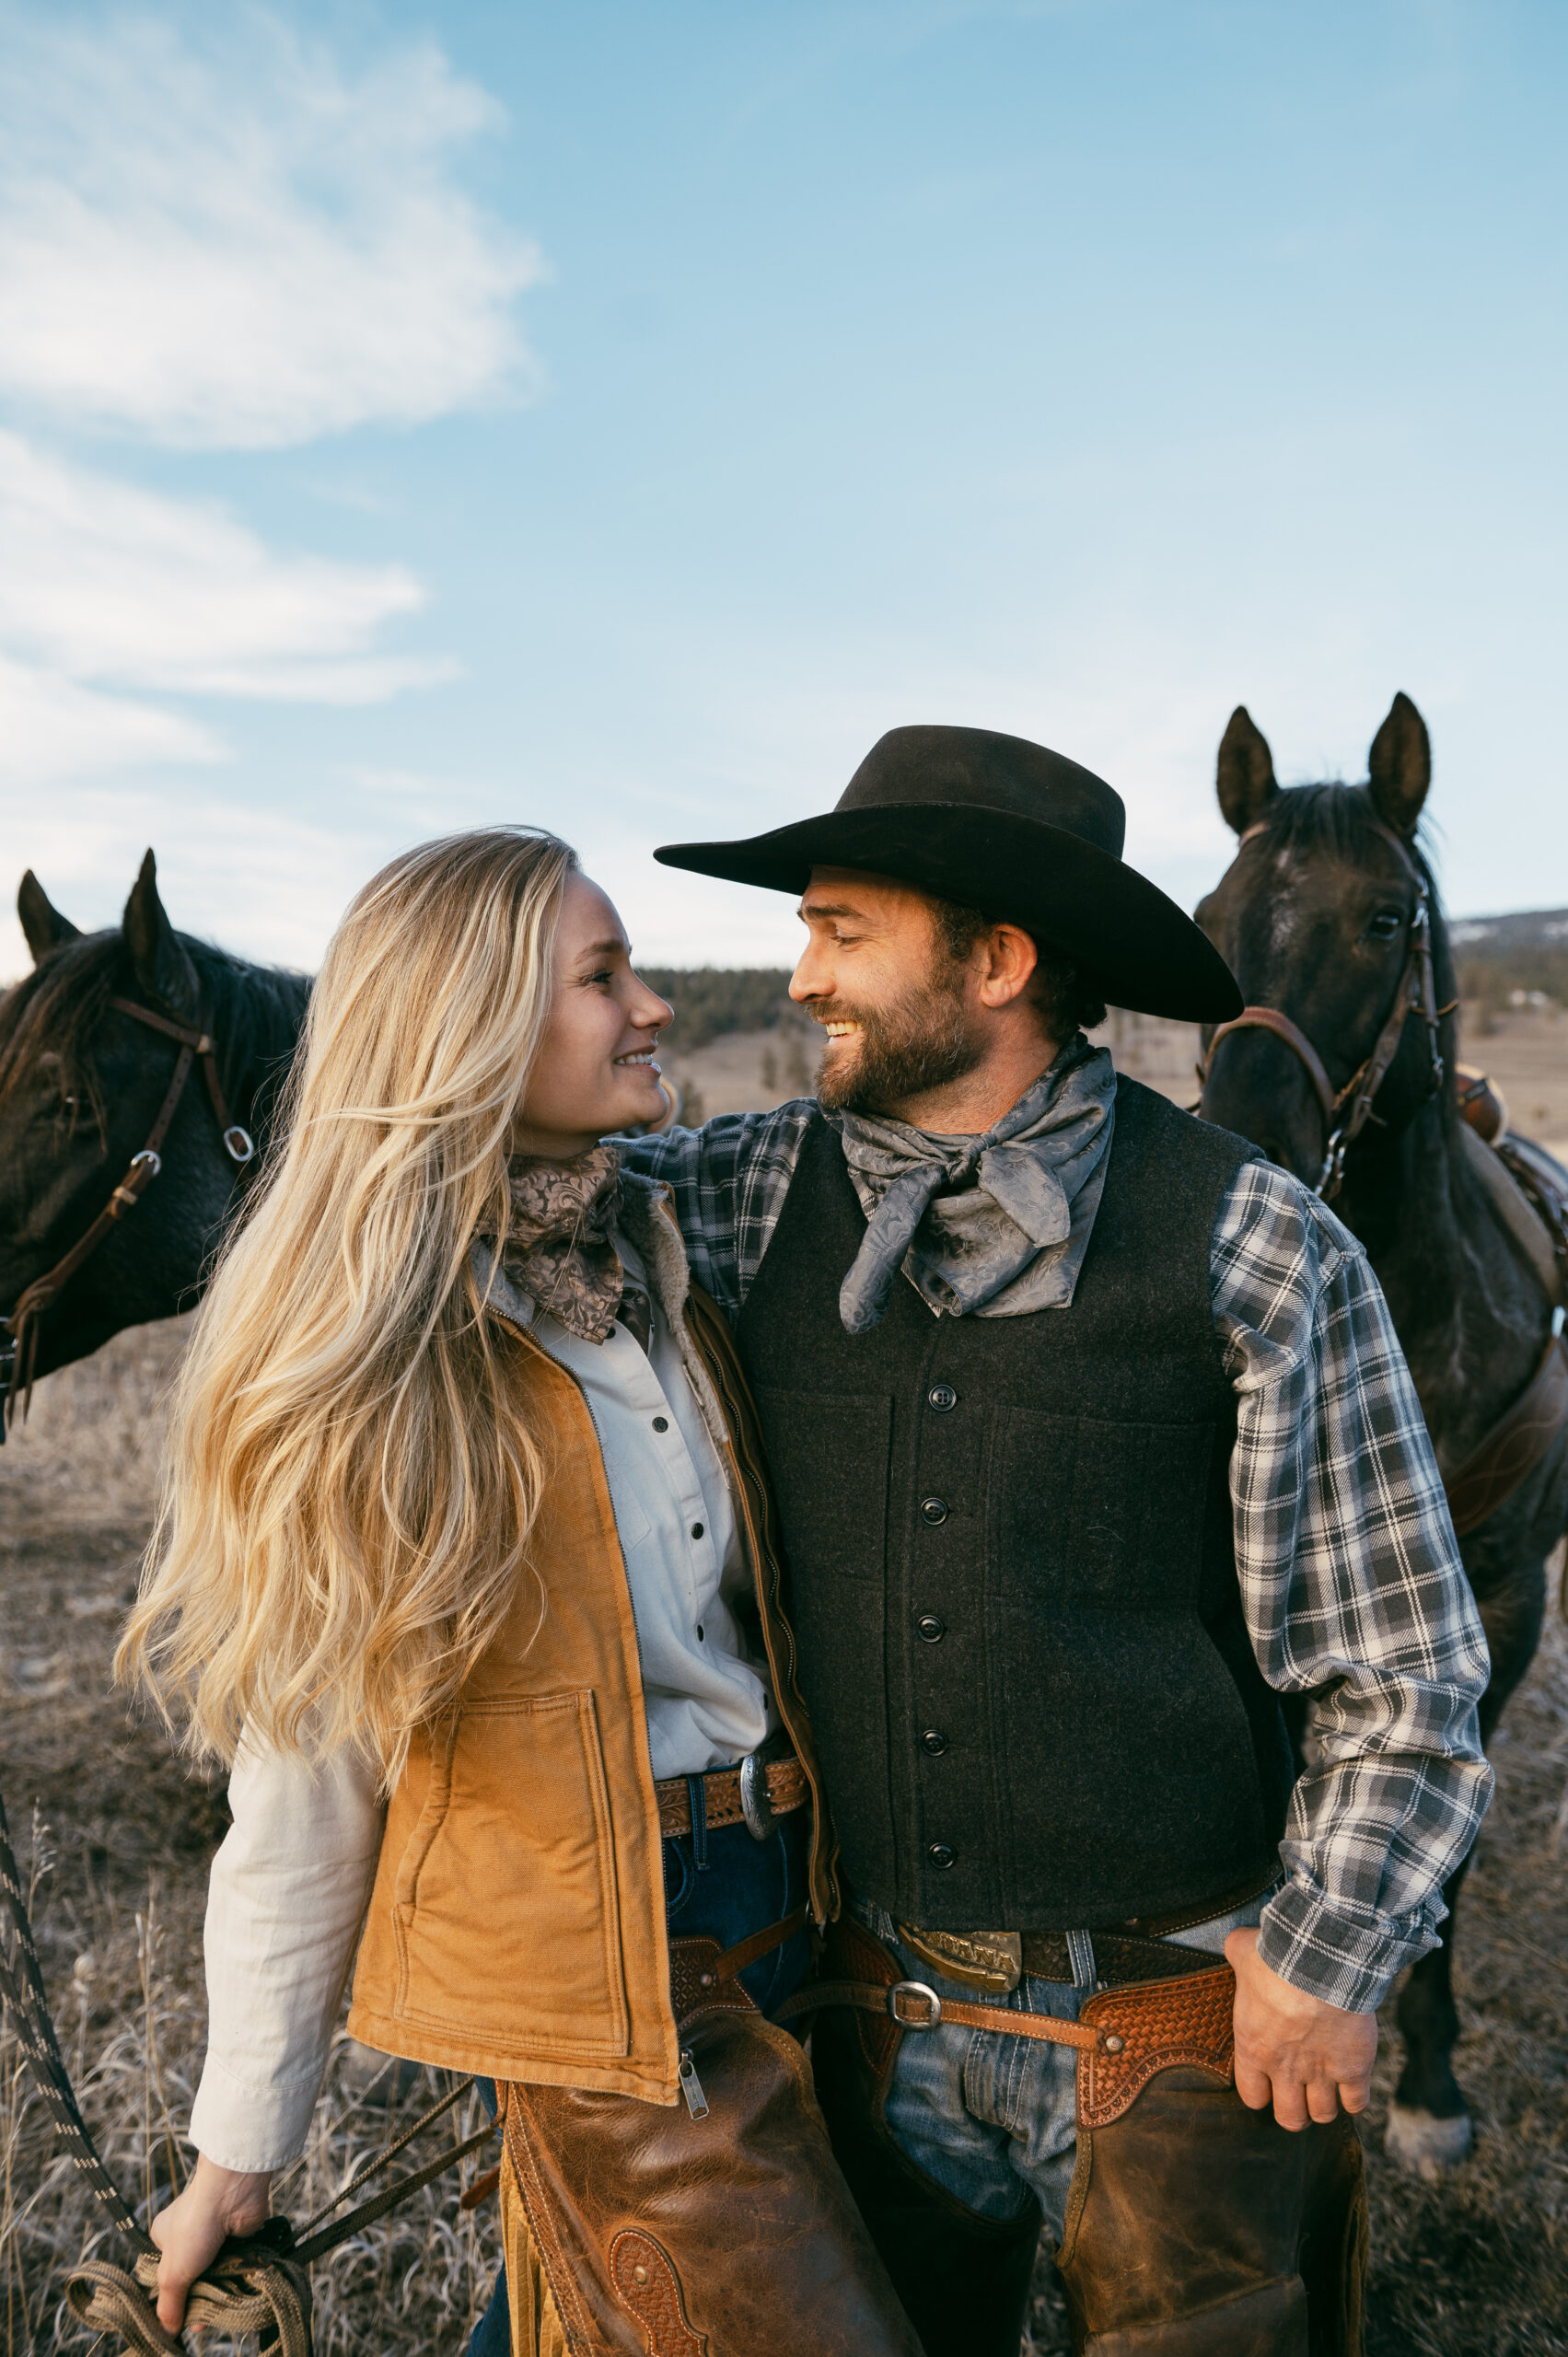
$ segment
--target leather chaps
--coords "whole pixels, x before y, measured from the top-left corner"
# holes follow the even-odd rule
[[[514,2083],[505,2089],[502,2211],[515,2357],[922,2357],[922,2351],[836,2165],[812,2088],[810,2067],[796,2038],[765,2019],[735,1978],[715,1980],[716,1941],[681,1938],[671,1943],[676,2014],[697,2097],[671,2107],[605,2094]]]
[[[1232,2081],[1229,2020],[1235,1983],[1229,1969],[1173,1948],[1170,1978],[1106,1990],[1086,2001],[1080,2018],[1121,2038],[1117,2054],[1078,2054],[1076,2159],[1058,2263],[1068,2303],[1075,2357],[1361,2357],[1367,2222],[1359,2138],[1348,2117],[1293,2133],[1242,2104]],[[934,2181],[897,2146],[884,2117],[886,2096],[901,2038],[929,2033],[845,2008],[819,2014],[812,2044],[817,2087],[839,2163],[928,2357],[1018,2357],[1040,2222],[1036,2202],[1011,2223],[980,2218]],[[900,1969],[870,1933],[846,1921],[830,1933],[829,1967],[835,1976],[892,1984]]]

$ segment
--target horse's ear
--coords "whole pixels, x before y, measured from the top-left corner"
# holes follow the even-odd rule
[[[24,935],[36,967],[54,949],[80,936],[79,929],[53,907],[30,867],[22,877],[17,896],[17,911]]]
[[[1237,706],[1229,719],[1218,753],[1216,789],[1222,814],[1238,837],[1261,818],[1267,805],[1279,792],[1269,743],[1252,721],[1245,706]]]
[[[1402,836],[1412,835],[1416,827],[1431,784],[1431,751],[1429,735],[1422,716],[1411,699],[1400,691],[1372,744],[1369,760],[1369,792],[1375,809],[1385,824]]]
[[[139,985],[149,995],[194,1020],[199,1007],[200,988],[194,967],[170,924],[157,891],[155,855],[148,849],[123,913],[122,934]]]

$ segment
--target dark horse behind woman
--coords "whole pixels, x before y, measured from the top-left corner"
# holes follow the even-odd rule
[[[1492,1675],[1480,1714],[1485,1741],[1534,1655],[1543,1617],[1546,1559],[1568,1524],[1568,1376],[1554,1333],[1557,1284],[1549,1238],[1495,1156],[1461,1120],[1456,1085],[1456,993],[1448,940],[1430,866],[1415,837],[1432,773],[1428,733],[1413,703],[1400,694],[1372,746],[1368,784],[1278,787],[1269,747],[1243,707],[1233,714],[1219,752],[1218,800],[1240,843],[1230,869],[1196,914],[1232,968],[1248,1004],[1239,1022],[1207,1036],[1202,1115],[1245,1135],[1324,1196],[1369,1252],[1415,1381],[1492,1652]],[[1451,1986],[1452,1911],[1439,1947],[1413,1967],[1397,2004],[1407,2053],[1388,2126],[1389,2150],[1428,2177],[1465,2155],[1471,2142],[1470,2118],[1450,2063],[1458,2024]],[[1445,1891],[1453,1910],[1463,1868]]]
[[[269,1139],[276,1094],[300,1030],[310,987],[308,978],[251,964],[174,930],[161,903],[149,850],[118,927],[85,935],[54,908],[30,871],[23,877],[17,906],[35,970],[0,997],[0,1400],[14,1411],[34,1378],[87,1355],[123,1327],[169,1317],[191,1306]]]

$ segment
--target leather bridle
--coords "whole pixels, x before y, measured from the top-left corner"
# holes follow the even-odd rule
[[[249,1131],[230,1119],[217,1071],[215,1041],[205,1031],[186,1027],[125,997],[114,996],[108,1006],[180,1043],[172,1078],[144,1146],[134,1155],[124,1177],[78,1241],[44,1274],[25,1288],[8,1317],[0,1318],[0,1378],[5,1380],[4,1406],[0,1415],[0,1442],[14,1418],[19,1395],[25,1414],[31,1399],[41,1320],[52,1303],[123,1215],[134,1210],[162,1167],[161,1148],[196,1059],[201,1059],[210,1099],[226,1153],[238,1168],[250,1163],[257,1150]]]
[[[1200,1081],[1206,1086],[1215,1052],[1225,1038],[1246,1029],[1266,1029],[1291,1049],[1306,1070],[1323,1119],[1326,1155],[1313,1192],[1330,1202],[1342,1185],[1346,1151],[1375,1116],[1374,1102],[1398,1052],[1408,1016],[1418,1012],[1427,1026],[1430,1060],[1429,1097],[1440,1090],[1446,1074],[1438,1025],[1455,1008],[1436,1006],[1432,951],[1430,902],[1427,884],[1402,841],[1389,829],[1377,822],[1377,831],[1391,845],[1416,889],[1407,958],[1389,1013],[1369,1054],[1341,1090],[1335,1091],[1322,1058],[1307,1034],[1283,1011],[1265,1005],[1246,1005],[1237,1016],[1216,1028],[1198,1070]],[[1267,820],[1248,829],[1239,839],[1242,845],[1267,829]]]

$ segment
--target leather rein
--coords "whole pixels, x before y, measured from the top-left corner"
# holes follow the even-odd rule
[[[147,1137],[105,1205],[75,1245],[50,1269],[24,1290],[8,1317],[1,1318],[0,1376],[6,1383],[0,1419],[0,1442],[13,1421],[19,1396],[25,1419],[32,1392],[41,1320],[54,1300],[122,1217],[134,1209],[162,1167],[161,1148],[196,1060],[201,1059],[209,1097],[226,1151],[238,1168],[250,1164],[256,1150],[250,1132],[230,1119],[218,1074],[215,1042],[208,1033],[173,1021],[126,997],[113,996],[108,1005],[180,1043],[172,1078]]]
[[[1399,836],[1379,822],[1376,830],[1390,843],[1416,890],[1415,909],[1410,923],[1410,947],[1391,1009],[1368,1056],[1341,1090],[1335,1090],[1323,1060],[1307,1034],[1283,1011],[1265,1005],[1246,1005],[1237,1016],[1216,1028],[1197,1073],[1205,1086],[1219,1045],[1230,1035],[1247,1029],[1266,1029],[1291,1049],[1307,1074],[1323,1119],[1327,1151],[1313,1192],[1331,1202],[1342,1185],[1346,1151],[1370,1121],[1375,1120],[1374,1102],[1400,1048],[1408,1016],[1419,1013],[1427,1027],[1430,1060],[1429,1096],[1440,1090],[1446,1075],[1438,1024],[1454,1007],[1436,1007],[1427,883]],[[1241,846],[1266,829],[1266,820],[1249,828],[1240,838]]]

